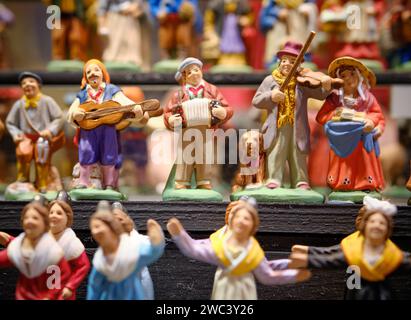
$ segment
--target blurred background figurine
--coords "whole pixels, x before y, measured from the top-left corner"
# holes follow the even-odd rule
[[[146,72],[149,68],[151,58],[149,52],[151,46],[150,39],[150,33],[148,15],[148,5],[145,1],[139,0],[99,0],[98,17],[98,28],[99,34],[107,36],[107,45],[103,54],[103,59],[108,69],[120,68],[124,68],[128,67],[128,70],[137,71],[144,69]]]
[[[344,86],[327,97],[326,101],[318,113],[316,119],[325,129],[330,145],[329,167],[327,177],[327,183],[334,192],[329,196],[329,200],[349,200],[360,203],[367,192],[373,191],[372,196],[380,197],[379,193],[384,187],[384,180],[381,163],[379,156],[380,153],[378,139],[383,133],[385,126],[385,121],[380,105],[370,90],[377,83],[374,73],[358,60],[351,57],[343,57],[335,60],[330,64],[328,72],[331,77],[337,77],[344,80]]]
[[[8,52],[8,41],[6,37],[5,36],[5,32],[6,28],[10,26],[13,22],[15,18],[13,13],[2,3],[0,3],[0,70],[3,69],[7,69],[10,65],[10,55],[9,57],[10,52]]]
[[[158,25],[158,38],[160,50],[160,57],[161,61],[154,66],[155,71],[174,71],[182,59],[191,56],[199,56],[197,45],[197,34],[201,33],[202,27],[202,17],[199,10],[199,0],[149,0],[151,15]]]
[[[88,56],[88,48],[89,34],[86,22],[86,13],[89,7],[93,4],[94,0],[42,0],[46,6],[59,6],[61,14],[60,19],[60,28],[56,27],[51,29],[52,47],[52,60],[48,66],[49,71],[74,70],[81,70],[82,63],[86,61]]]
[[[28,189],[24,191],[19,190],[22,186],[18,183],[23,183],[27,184],[30,180],[30,172],[31,162],[35,160],[35,188],[43,193],[50,191],[57,191],[61,189],[61,182],[56,184],[54,190],[49,190],[50,185],[49,181],[49,177],[52,173],[51,159],[54,152],[63,147],[65,140],[64,132],[62,131],[63,123],[63,119],[62,112],[58,104],[51,97],[41,93],[41,88],[42,80],[39,75],[31,72],[24,72],[19,75],[19,81],[24,94],[13,106],[6,119],[6,126],[16,145],[17,169],[17,182],[9,186],[6,192],[6,197],[9,196],[13,199],[18,199],[22,196],[27,197],[26,193],[31,190],[30,186],[26,186]]]
[[[317,20],[318,12],[316,4],[313,0],[265,0],[261,13],[260,24],[262,31],[266,33],[266,42],[264,62],[267,68],[271,70],[275,68],[275,63],[278,61],[275,53],[279,51],[287,41],[305,42],[307,31],[317,29]],[[305,61],[310,60],[307,54]]]
[[[246,49],[242,33],[245,27],[250,27],[252,24],[252,16],[250,7],[248,1],[244,0],[213,0],[208,2],[205,14],[204,29],[204,38],[202,46],[204,51],[203,57],[207,60],[212,60],[217,61],[217,65],[210,70],[213,72],[222,72],[226,71],[243,72],[251,71],[251,67],[247,66],[246,55]]]

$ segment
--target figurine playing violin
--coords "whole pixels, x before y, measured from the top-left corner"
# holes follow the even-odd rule
[[[76,189],[84,189],[92,187],[90,180],[91,171],[94,164],[99,163],[102,169],[103,187],[108,195],[114,192],[114,198],[121,199],[122,195],[114,190],[117,186],[116,178],[117,172],[115,166],[119,160],[120,154],[120,144],[118,130],[124,129],[131,124],[144,125],[151,116],[162,115],[158,100],[147,100],[138,104],[126,97],[119,87],[110,83],[110,77],[103,63],[96,59],[90,59],[83,68],[83,77],[81,85],[81,90],[70,107],[68,114],[68,121],[78,128],[80,175],[79,182]],[[73,199],[102,197],[95,189],[90,192],[71,192],[70,195]]]
[[[307,99],[312,98],[322,100],[330,94],[332,87],[339,87],[343,84],[341,80],[333,79],[328,76],[318,72],[315,73],[307,69],[301,69],[300,65],[303,60],[304,55],[315,35],[313,30],[304,46],[300,43],[290,41],[285,44],[284,48],[277,53],[280,62],[272,74],[266,77],[258,89],[253,99],[253,104],[256,108],[268,110],[268,117],[262,128],[263,138],[263,146],[266,153],[265,172],[265,187],[251,191],[244,191],[232,195],[232,200],[245,194],[255,197],[258,201],[297,201],[322,203],[323,199],[321,195],[311,190],[308,178],[306,160],[310,147],[310,132],[307,114]],[[284,173],[287,161],[290,171],[290,183],[292,190],[284,188]]]

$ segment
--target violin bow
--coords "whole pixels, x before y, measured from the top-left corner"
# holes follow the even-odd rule
[[[288,85],[292,77],[293,77],[296,72],[298,67],[302,61],[304,56],[317,32],[311,31],[304,45],[296,59],[291,69],[282,85],[281,84],[280,91],[283,92]]]

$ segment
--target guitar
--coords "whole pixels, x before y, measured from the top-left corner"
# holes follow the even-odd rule
[[[90,130],[105,124],[111,125],[115,125],[117,130],[122,130],[128,127],[131,123],[129,119],[134,117],[133,109],[136,105],[140,105],[143,112],[147,112],[150,117],[155,117],[163,115],[163,110],[160,106],[159,100],[155,99],[148,99],[138,103],[122,106],[117,102],[113,100],[107,100],[100,104],[90,101],[82,104],[78,107],[85,111],[85,117],[80,121],[75,121],[79,127],[86,130]]]

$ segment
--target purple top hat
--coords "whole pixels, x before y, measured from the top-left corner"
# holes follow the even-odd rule
[[[301,43],[292,41],[287,41],[285,44],[283,49],[279,51],[278,50],[277,57],[280,59],[285,54],[297,57],[301,50],[303,46]]]

